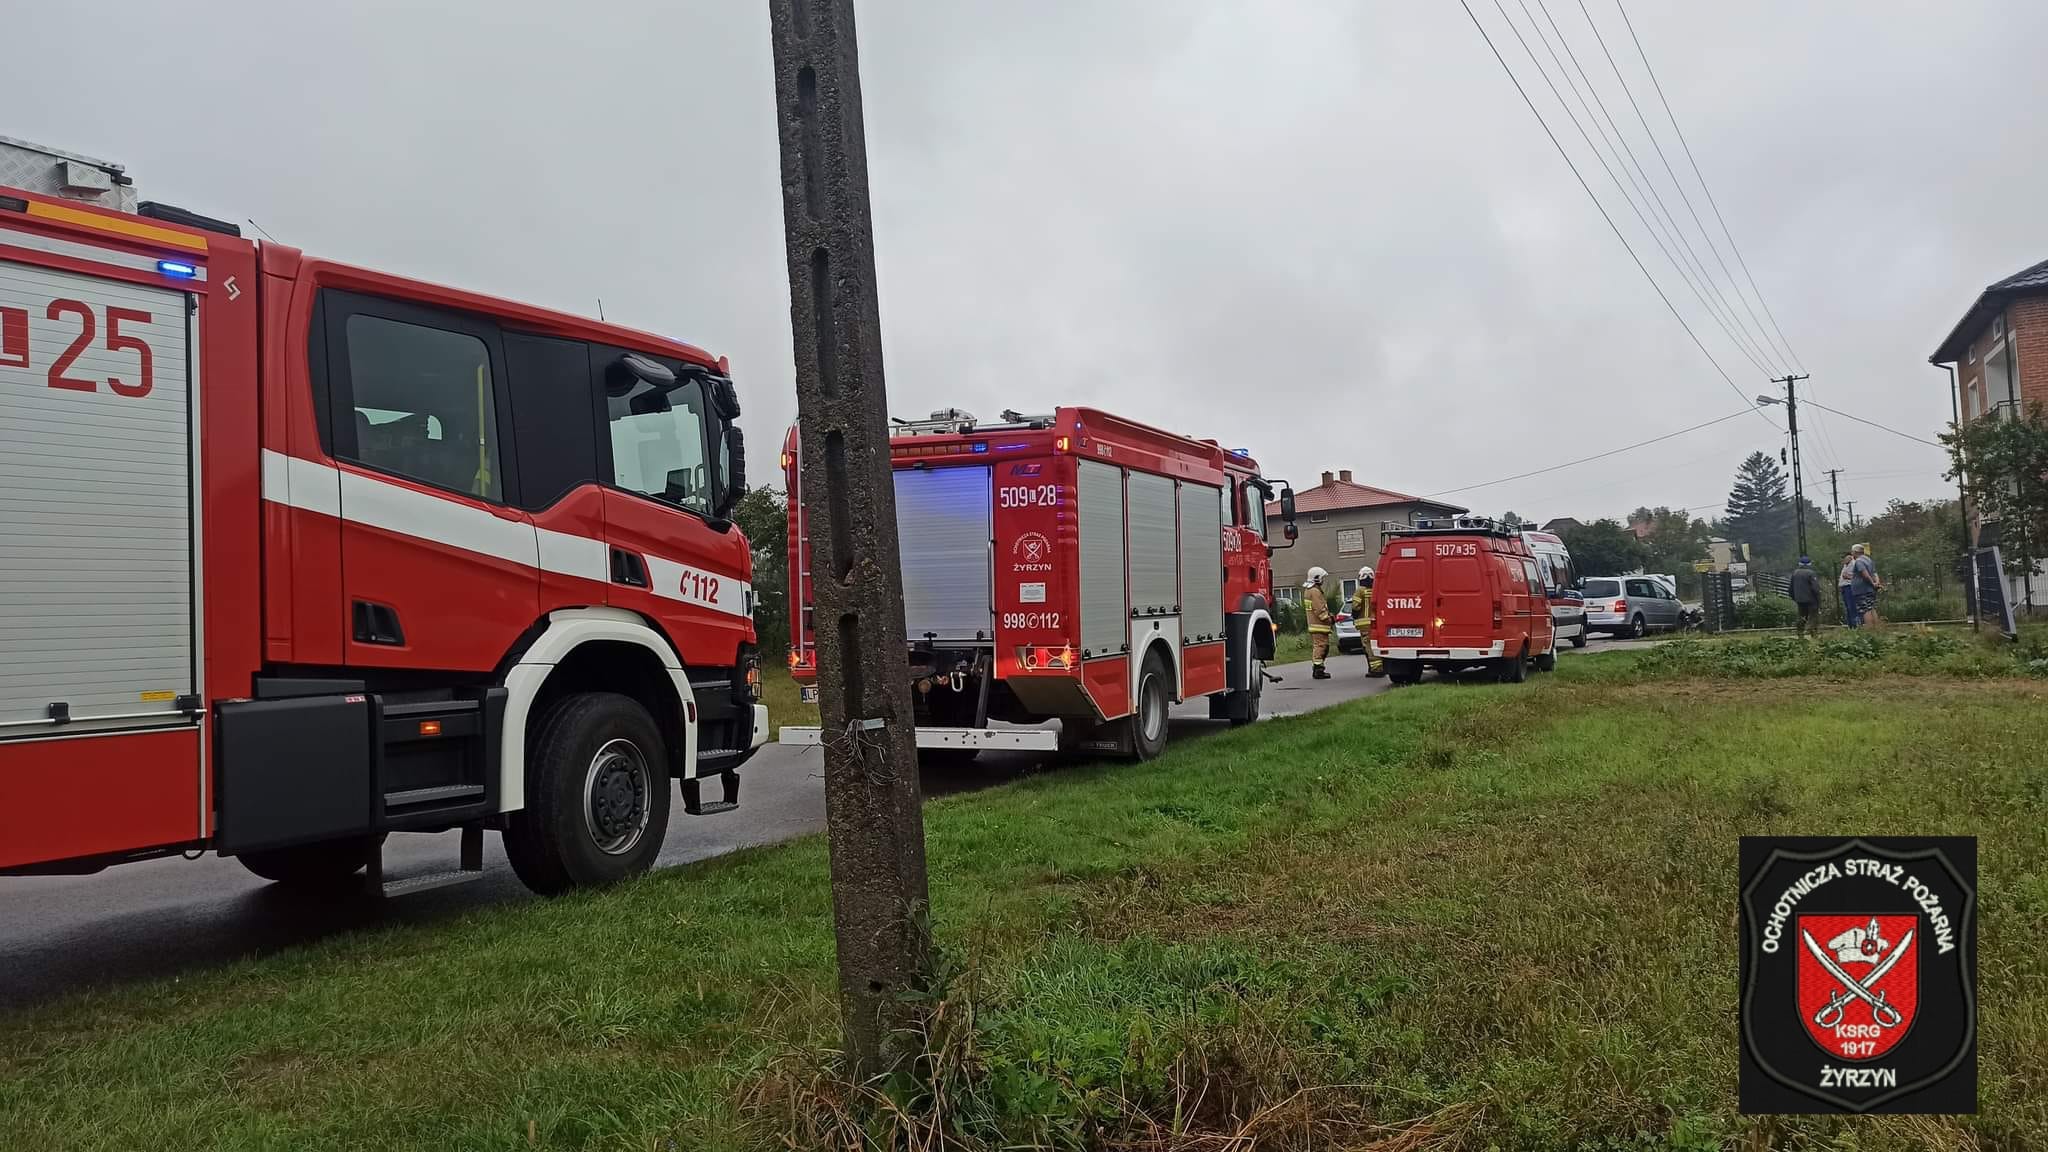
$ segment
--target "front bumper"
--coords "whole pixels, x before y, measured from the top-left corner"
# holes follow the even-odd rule
[[[1496,641],[1486,648],[1466,647],[1440,648],[1412,647],[1385,647],[1376,641],[1371,644],[1371,655],[1386,660],[1416,660],[1446,662],[1475,662],[1481,660],[1500,658],[1504,653],[1505,641]]]

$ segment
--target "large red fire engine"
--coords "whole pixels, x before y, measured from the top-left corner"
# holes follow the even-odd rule
[[[918,747],[967,756],[986,748],[1051,750],[1061,746],[1154,757],[1167,739],[1167,710],[1172,701],[1206,696],[1212,717],[1244,724],[1256,719],[1274,636],[1266,503],[1276,493],[1250,456],[1087,408],[1070,407],[1036,418],[1007,412],[993,424],[952,409],[892,429],[891,450],[911,677],[916,685]],[[793,427],[781,455],[790,504],[791,669],[801,684],[814,681],[816,670],[798,435]],[[818,729],[783,727],[783,743],[816,743]],[[1285,537],[1293,538],[1292,490],[1280,488]]]
[[[90,872],[120,861],[213,849],[278,882],[339,884],[367,867],[378,881],[386,833],[462,829],[459,871],[385,885],[392,891],[480,872],[484,829],[500,829],[518,876],[541,892],[612,880],[649,867],[665,833],[673,776],[690,812],[722,811],[737,802],[737,768],[763,743],[748,545],[729,517],[743,486],[737,396],[723,359],[683,344],[584,319],[365,270],[242,239],[233,226],[133,198],[119,168],[0,140],[0,413],[0,873]]]

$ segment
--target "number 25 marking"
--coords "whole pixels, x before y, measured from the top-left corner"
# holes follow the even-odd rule
[[[90,392],[98,390],[96,380],[65,375],[91,345],[97,332],[96,316],[88,305],[74,299],[58,299],[49,304],[46,315],[49,320],[56,321],[74,315],[80,323],[80,333],[52,364],[47,375],[49,388]],[[121,323],[151,324],[151,314],[139,310],[117,307],[108,307],[105,348],[110,352],[133,351],[138,354],[140,373],[138,382],[128,383],[115,376],[106,380],[113,393],[128,398],[140,398],[148,395],[153,387],[153,351],[147,342],[137,336],[122,334]]]

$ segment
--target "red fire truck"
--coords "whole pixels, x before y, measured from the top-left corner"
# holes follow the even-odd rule
[[[88,873],[122,861],[213,850],[274,881],[324,886],[383,879],[380,848],[388,832],[463,830],[457,870],[383,885],[398,892],[480,872],[484,829],[499,829],[520,879],[542,893],[605,882],[648,868],[664,838],[673,776],[691,813],[722,811],[737,802],[737,769],[763,742],[748,544],[729,517],[744,482],[737,395],[723,359],[674,340],[319,259],[174,207],[134,202],[126,176],[113,166],[0,140],[0,415],[0,874]]]
[[[1183,437],[1086,407],[1067,407],[1036,418],[1008,412],[991,424],[954,409],[892,429],[891,452],[904,589],[908,674],[914,680],[919,748],[966,758],[986,748],[1050,750],[1064,746],[1150,758],[1165,744],[1169,703],[1206,696],[1212,719],[1255,720],[1274,639],[1266,504],[1276,493],[1247,453]],[[816,671],[799,436],[792,427],[781,454],[790,505],[791,669],[801,684],[813,684]],[[1293,539],[1293,491],[1280,485],[1284,537]],[[816,744],[818,729],[783,727],[783,743]]]

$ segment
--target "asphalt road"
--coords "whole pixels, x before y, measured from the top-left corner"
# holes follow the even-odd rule
[[[83,877],[0,878],[0,1008],[12,1008],[105,984],[160,977],[274,951],[363,927],[432,922],[496,903],[533,898],[512,874],[495,835],[486,837],[486,872],[480,880],[391,899],[310,900],[293,896],[249,874],[233,860],[211,856],[135,863]],[[702,818],[687,816],[676,801],[659,866],[672,866],[820,831],[825,819],[818,751],[769,745],[742,770],[741,806],[733,812]],[[1367,678],[1363,657],[1332,657],[1330,681],[1312,681],[1306,663],[1273,668],[1283,681],[1266,685],[1262,711],[1266,718],[1304,713],[1387,690],[1387,680]],[[1059,762],[1029,753],[990,754],[969,768],[925,771],[926,794],[972,791],[1040,771],[1058,771]],[[389,840],[384,860],[388,879],[455,867],[458,833],[397,835]],[[1208,721],[1205,699],[1175,708],[1171,738],[1175,742],[1227,730],[1227,723]],[[1625,645],[1595,641],[1594,650]]]

